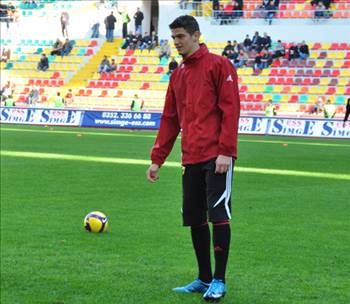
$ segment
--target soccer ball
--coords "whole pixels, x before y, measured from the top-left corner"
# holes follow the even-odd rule
[[[88,214],[84,219],[84,226],[87,231],[97,233],[101,233],[106,231],[107,229],[108,224],[108,220],[107,216],[103,213],[98,211],[93,211]]]

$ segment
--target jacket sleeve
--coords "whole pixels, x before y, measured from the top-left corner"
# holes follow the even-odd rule
[[[240,113],[240,104],[238,84],[238,79],[236,71],[232,64],[228,59],[223,59],[219,73],[217,89],[218,91],[218,105],[222,113],[221,131],[219,139],[219,155],[232,156],[236,158],[237,154],[237,140],[238,128]]]
[[[170,81],[166,95],[165,105],[164,108],[160,123],[160,128],[154,145],[151,152],[151,157],[152,163],[156,164],[160,166],[163,164],[166,158],[169,154],[173,146],[180,131],[180,126],[177,113],[175,96],[171,85],[172,81]]]

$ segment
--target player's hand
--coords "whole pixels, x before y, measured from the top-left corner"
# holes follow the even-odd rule
[[[222,174],[227,172],[231,163],[232,159],[232,157],[221,155],[219,155],[216,160],[216,164],[215,173],[217,173]]]
[[[151,165],[148,169],[146,173],[147,179],[151,182],[156,182],[159,178],[158,173],[159,169],[159,165],[155,164],[151,164]]]

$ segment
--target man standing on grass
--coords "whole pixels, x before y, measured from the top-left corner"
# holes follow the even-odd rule
[[[193,245],[197,260],[199,271],[198,278],[191,283],[182,287],[174,288],[175,292],[191,293],[196,292],[202,293],[207,301],[219,300],[226,294],[225,275],[230,246],[231,190],[233,166],[237,155],[237,136],[240,106],[236,71],[228,59],[210,53],[205,45],[199,43],[200,33],[199,25],[193,16],[180,16],[171,23],[170,27],[175,46],[183,58],[183,62],[172,73],[168,89],[159,131],[151,155],[152,163],[147,172],[148,181],[157,182],[159,169],[170,152],[180,131],[182,136],[183,192],[183,204],[182,213],[184,226],[190,226]],[[215,261],[215,271],[212,275],[210,256],[210,234],[208,219],[213,225],[213,237]]]

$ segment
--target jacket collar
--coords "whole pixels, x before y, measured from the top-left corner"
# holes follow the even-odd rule
[[[203,43],[204,44],[200,44],[200,48],[195,52],[189,56],[185,58],[183,62],[186,64],[190,64],[195,62],[199,60],[202,57],[208,53],[209,53],[207,46]]]

